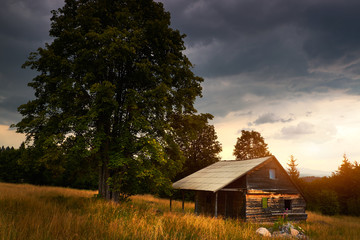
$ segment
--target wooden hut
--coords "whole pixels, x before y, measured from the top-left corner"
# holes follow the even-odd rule
[[[285,170],[274,156],[266,157],[248,160],[234,161],[220,161],[198,171],[174,183],[173,186],[176,189],[195,191],[195,212],[217,217],[219,215],[224,217],[241,218],[247,221],[264,222],[270,222],[275,221],[285,213],[287,216],[288,220],[294,221],[307,220],[307,215],[305,212],[306,203],[301,191],[291,179]]]

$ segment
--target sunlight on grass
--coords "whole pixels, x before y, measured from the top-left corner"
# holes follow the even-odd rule
[[[41,187],[24,184],[20,185],[0,183],[0,239],[143,239],[262,239],[253,232],[261,225],[248,223],[233,219],[224,220],[193,214],[194,204],[189,202],[185,202],[185,213],[182,213],[181,201],[173,201],[173,211],[169,212],[169,200],[156,198],[150,195],[136,196],[131,197],[131,201],[118,204],[101,200],[94,198],[96,191],[88,191],[54,187]],[[360,234],[360,218],[343,216],[331,217],[324,216],[310,212],[308,222],[299,224],[304,229],[311,239],[356,239]]]

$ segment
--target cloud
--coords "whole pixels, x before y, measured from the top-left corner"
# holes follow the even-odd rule
[[[294,120],[293,117],[287,118],[288,119],[281,118],[277,116],[273,113],[267,113],[262,115],[261,115],[253,122],[251,124],[259,125],[269,123],[273,123],[280,122],[285,123],[290,122]]]
[[[301,122],[294,126],[285,127],[281,129],[281,133],[282,133],[284,137],[290,137],[292,138],[299,135],[303,135],[314,134],[315,132],[315,126],[312,124],[305,122]]]
[[[19,120],[20,116],[17,112],[17,107],[22,104],[33,98],[33,90],[27,85],[37,73],[28,69],[21,69],[21,65],[25,62],[30,52],[34,51],[39,47],[43,47],[45,42],[52,41],[48,34],[50,27],[51,10],[59,8],[64,4],[64,0],[34,0],[30,1],[16,0],[4,0],[1,5],[0,12],[0,63],[1,67],[0,72],[0,81],[1,85],[0,94],[0,123],[4,124],[13,123]]]
[[[239,100],[243,94],[250,94],[285,101],[297,94],[310,93],[322,93],[334,90],[343,90],[350,94],[360,95],[360,35],[358,30],[360,26],[360,16],[357,12],[360,6],[360,2],[353,0],[316,0],[294,1],[278,0],[274,1],[258,0],[254,1],[244,0],[239,1],[227,0],[222,1],[210,0],[179,0],[175,1],[163,0],[165,8],[170,11],[172,18],[172,26],[187,34],[185,41],[189,58],[195,65],[194,71],[199,75],[205,78],[204,87],[207,105],[200,104],[200,110],[210,111],[216,116],[224,116],[230,112],[244,110],[244,104]],[[226,81],[231,87],[224,96],[222,89],[208,91],[207,85],[216,85],[218,81]]]
[[[20,145],[25,139],[25,138],[24,134],[20,134],[10,129],[8,125],[1,125],[0,123],[0,146],[13,146],[14,148],[18,148]]]

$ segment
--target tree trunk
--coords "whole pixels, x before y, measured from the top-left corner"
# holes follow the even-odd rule
[[[98,187],[99,195],[107,200],[110,200],[111,194],[111,192],[108,184],[107,183],[107,179],[108,179],[110,175],[109,170],[105,162],[102,162],[102,164],[99,168],[99,185]]]
[[[107,182],[108,178],[111,176],[110,171],[108,167],[109,159],[110,142],[109,138],[110,134],[110,123],[109,121],[110,117],[108,117],[104,114],[104,115],[100,116],[97,124],[98,126],[98,130],[102,131],[104,132],[106,137],[102,141],[99,152],[98,151],[99,162],[101,163],[99,171],[99,193],[104,199],[108,200],[112,200],[112,192],[111,192],[109,184]]]

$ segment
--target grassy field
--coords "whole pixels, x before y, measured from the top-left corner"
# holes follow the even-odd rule
[[[192,214],[194,207],[192,203],[185,203],[186,212],[182,213],[181,202],[173,201],[173,211],[169,213],[169,200],[155,198],[149,195],[141,196],[133,196],[129,202],[117,204],[93,198],[97,192],[53,187],[41,187],[24,184],[10,184],[0,183],[0,239],[89,239],[263,239],[253,233],[261,225],[246,223],[239,220],[230,220],[216,219]],[[310,239],[360,239],[360,218],[339,216],[333,217],[328,217],[309,212],[308,222],[299,224],[306,232]]]

